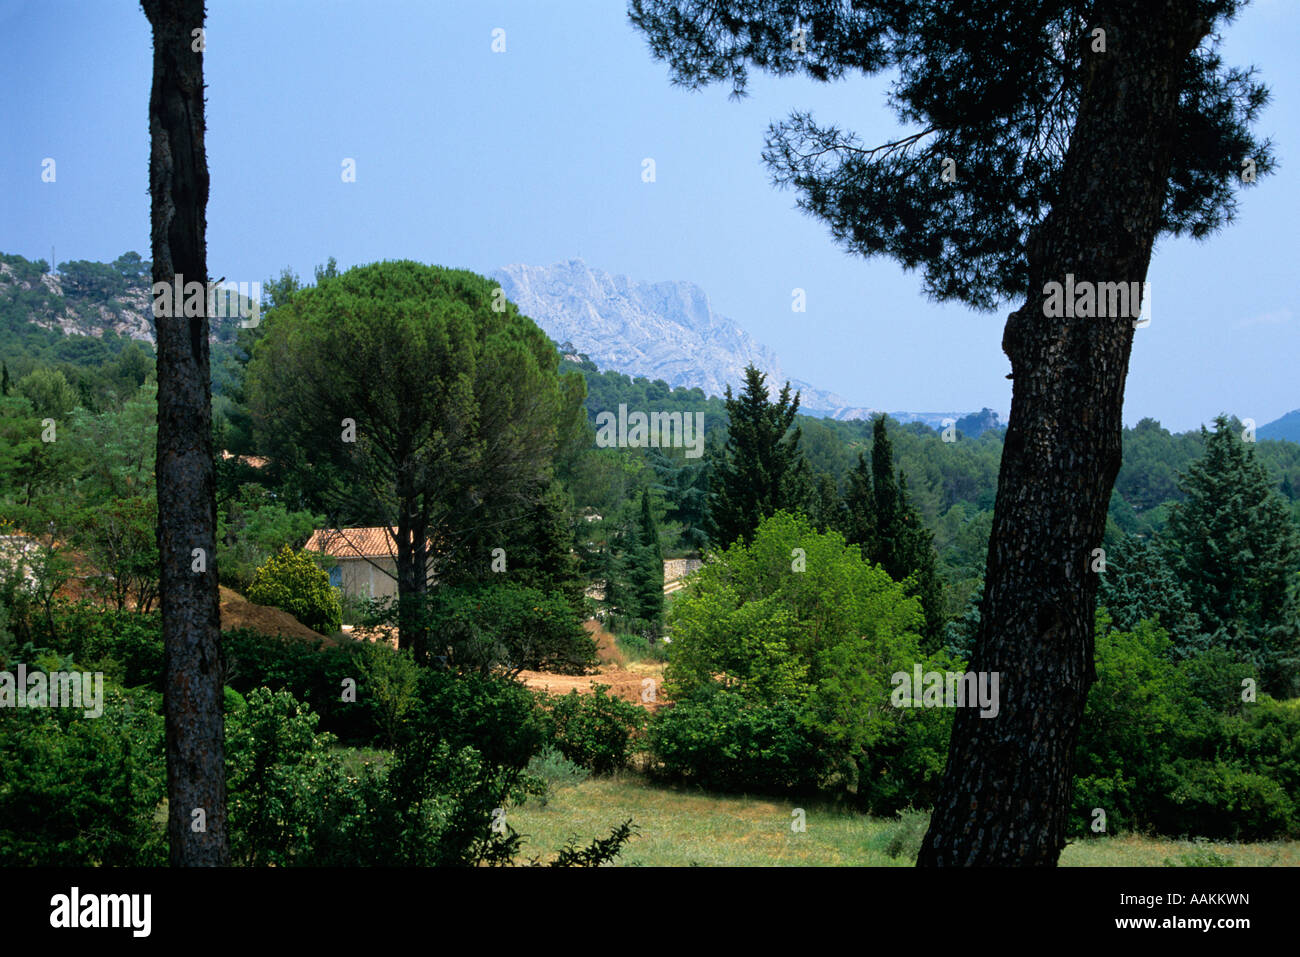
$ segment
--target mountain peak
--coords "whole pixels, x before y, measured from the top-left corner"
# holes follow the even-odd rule
[[[751,364],[767,375],[768,386],[775,394],[787,380],[776,354],[739,327],[734,321],[714,311],[706,292],[695,283],[680,280],[642,281],[596,269],[578,258],[548,266],[508,265],[492,273],[510,299],[557,342],[568,341],[602,367],[666,382],[672,387],[701,388],[706,394],[721,396],[729,383],[735,391],[743,384],[745,367]],[[801,383],[791,383],[803,391],[802,407],[824,411],[851,405],[849,401]]]

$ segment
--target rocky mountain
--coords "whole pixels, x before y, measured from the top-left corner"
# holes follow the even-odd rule
[[[766,374],[769,387],[774,393],[788,380],[801,394],[801,411],[838,419],[868,418],[881,410],[867,407],[786,374],[776,353],[745,332],[737,323],[713,310],[706,293],[697,285],[682,281],[647,282],[610,274],[574,259],[550,266],[509,265],[492,273],[509,299],[558,343],[568,342],[602,368],[664,381],[674,387],[700,388],[708,395],[721,396],[728,382],[735,388],[744,380],[744,368],[751,363]],[[942,429],[944,419],[960,420],[968,413],[956,412],[889,412],[900,422],[918,421]],[[997,415],[972,413],[983,428],[996,427]]]
[[[69,336],[103,337],[109,332],[126,339],[155,343],[151,273],[151,263],[130,251],[110,264],[80,260],[61,263],[57,272],[50,272],[48,262],[0,252],[0,330],[21,335],[32,327]],[[232,340],[243,318],[252,314],[251,298],[236,292],[226,293],[227,285],[214,287],[208,305],[221,311],[209,313],[210,339],[214,342]],[[251,284],[257,287],[256,295],[260,300],[260,284]],[[242,289],[243,294],[250,291],[246,283]]]
[[[767,374],[769,386],[778,391],[787,378],[775,353],[726,317],[714,311],[705,292],[696,284],[680,281],[646,282],[606,273],[575,259],[550,266],[509,265],[492,274],[510,299],[557,342],[569,342],[603,368],[664,381],[675,387],[700,388],[708,395],[721,396],[728,382],[735,388],[744,380],[744,368],[751,364]],[[791,386],[803,392],[803,406],[823,410],[850,406],[849,400],[792,379]]]
[[[153,342],[150,287],[148,276],[149,263],[134,254],[127,254],[112,265],[84,262],[64,263],[65,272],[50,274],[47,263],[28,261],[19,256],[0,255],[0,303],[34,326],[68,335],[102,336],[107,329],[127,338]]]

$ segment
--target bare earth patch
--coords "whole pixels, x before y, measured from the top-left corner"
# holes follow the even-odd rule
[[[519,679],[529,688],[563,695],[573,691],[583,694],[591,693],[595,684],[608,685],[610,694],[641,706],[652,713],[666,702],[662,694],[663,664],[647,662],[628,662],[618,648],[612,635],[593,619],[584,622],[584,626],[596,642],[599,665],[596,674],[582,675],[567,675],[526,670],[519,673]],[[653,681],[653,700],[642,700],[647,696],[642,693],[652,686],[646,684],[647,680]]]

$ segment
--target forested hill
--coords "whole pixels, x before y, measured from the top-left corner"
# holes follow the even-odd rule
[[[88,410],[99,411],[139,386],[153,366],[152,329],[148,313],[150,263],[128,252],[111,263],[63,262],[57,275],[50,275],[47,262],[0,254],[0,355],[14,388],[38,367],[60,371]],[[942,431],[916,421],[891,428],[898,466],[907,478],[909,496],[936,536],[936,544],[949,567],[983,564],[982,545],[995,496],[1003,431],[992,412],[985,411],[957,420],[947,442]],[[1111,505],[1112,532],[1147,534],[1162,527],[1170,504],[1181,499],[1177,478],[1205,449],[1200,430],[1174,435],[1149,418],[1124,431],[1124,459]],[[588,421],[625,405],[629,411],[702,413],[708,443],[715,446],[725,438],[726,409],[722,399],[706,396],[701,388],[670,388],[668,383],[601,369],[567,342],[557,346],[560,365],[586,378]],[[826,474],[842,485],[861,453],[870,461],[871,422],[833,419],[801,417],[802,448],[814,478]],[[1300,488],[1300,444],[1288,440],[1300,435],[1300,411],[1258,429],[1257,453],[1284,495],[1298,509],[1295,489]],[[233,407],[227,396],[239,374],[238,320],[214,321],[212,368],[218,427]],[[666,467],[657,450],[639,450],[637,457]],[[689,458],[678,465],[700,465]]]

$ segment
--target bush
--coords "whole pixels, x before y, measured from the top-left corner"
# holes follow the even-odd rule
[[[217,545],[218,567],[222,584],[244,594],[255,579],[257,568],[285,547],[300,545],[310,537],[313,529],[324,523],[324,518],[307,511],[291,512],[260,485],[248,483],[239,487],[238,494],[225,505],[218,516]]]
[[[626,766],[633,737],[645,727],[645,711],[636,705],[608,694],[608,686],[594,685],[592,694],[582,696],[573,690],[566,696],[552,698],[551,710],[556,748],[568,759],[599,774],[608,773]]]
[[[551,737],[549,722],[535,694],[521,684],[506,678],[475,675],[458,676],[430,669],[421,669],[419,702],[407,723],[407,735],[445,740],[454,748],[473,747],[488,762],[515,771],[523,770],[532,758],[542,751]]]
[[[508,583],[463,587],[440,587],[429,594],[426,614],[430,629],[430,654],[457,671],[486,674],[503,669],[513,674],[525,669],[581,674],[596,663],[596,648],[568,600],[559,592],[550,592]]]
[[[718,690],[697,695],[660,710],[650,724],[650,748],[663,774],[712,790],[727,791],[755,790],[771,793],[796,793],[816,790],[829,770],[822,735],[807,726],[799,709],[787,701],[769,703],[747,701],[738,694]]]
[[[52,608],[53,631],[42,620],[37,627],[37,638],[52,649],[74,658],[89,670],[103,672],[110,679],[128,688],[144,687],[161,692],[163,687],[163,645],[160,612],[143,613],[127,610],[106,609],[84,602],[73,604],[58,602]]]
[[[936,800],[945,770],[954,715],[951,708],[925,708],[904,710],[897,725],[891,729],[868,751],[856,756],[856,803],[861,809],[879,815],[902,813],[909,805],[918,808],[931,808]]]
[[[1234,763],[1178,759],[1163,775],[1161,792],[1167,795],[1167,801],[1156,821],[1158,827],[1165,833],[1227,838],[1235,840],[1257,840],[1269,838],[1293,830],[1295,809],[1291,799],[1275,780]]]
[[[887,854],[893,858],[901,858],[911,863],[915,863],[920,851],[924,838],[929,826],[930,816],[928,812],[906,807],[899,813],[897,822],[891,825],[885,848]]]
[[[1173,733],[1180,723],[1180,685],[1172,660],[1172,645],[1165,632],[1152,622],[1144,622],[1134,633],[1112,631],[1106,618],[1098,621],[1096,640],[1097,681],[1088,696],[1076,748],[1074,799],[1070,825],[1074,834],[1091,834],[1092,808],[1101,807],[1106,813],[1109,833],[1149,825],[1157,809],[1160,768],[1173,757]]]
[[[557,750],[549,746],[539,754],[533,757],[528,766],[528,772],[547,782],[548,786],[568,787],[578,784],[588,779],[592,772],[588,769],[567,758]]]
[[[616,636],[616,644],[630,661],[640,661],[663,662],[667,660],[669,646],[662,641],[651,641],[641,633],[633,632],[618,632]]]
[[[409,650],[396,650],[384,644],[361,642],[357,650],[357,661],[361,678],[359,696],[370,708],[378,725],[382,728],[390,747],[396,747],[398,734],[405,717],[415,704],[420,671]]]
[[[0,709],[0,859],[8,865],[63,866],[161,866],[166,864],[166,831],[157,816],[165,794],[166,774],[160,696],[147,692],[127,693],[107,683],[103,688],[102,715],[88,720],[79,709]],[[77,667],[67,660],[45,662],[54,670],[73,670]],[[29,659],[28,670],[37,666]]]
[[[1293,797],[1300,786],[1300,707],[1261,694],[1256,702],[1242,701],[1242,679],[1257,677],[1254,667],[1236,660],[1226,649],[1211,648],[1175,664],[1168,635],[1153,622],[1143,622],[1132,632],[1114,632],[1102,616],[1097,632],[1097,682],[1087,700],[1078,746],[1071,832],[1087,835],[1093,807],[1106,811],[1108,832],[1149,827],[1162,833],[1238,839],[1264,839],[1300,832],[1300,812]]]
[[[277,607],[291,614],[309,628],[327,635],[339,631],[342,612],[338,591],[330,585],[328,575],[304,552],[294,553],[288,546],[284,546],[258,569],[246,596],[250,602]]]
[[[307,850],[319,790],[330,777],[332,735],[315,733],[319,718],[288,692],[257,688],[247,696],[246,706],[227,715],[225,740],[229,831],[232,863],[254,866],[287,866]]]
[[[1202,842],[1198,841],[1197,846],[1193,851],[1179,855],[1177,858],[1165,858],[1162,863],[1166,867],[1224,867],[1235,866],[1231,858],[1218,854],[1213,848],[1202,846]]]
[[[738,542],[706,562],[674,600],[670,614],[673,638],[665,672],[665,693],[675,701],[656,740],[664,769],[731,789],[785,790],[821,786],[847,791],[856,787],[866,755],[890,747],[899,748],[910,723],[906,710],[890,707],[892,674],[945,669],[949,662],[921,654],[919,633],[925,622],[920,604],[836,532],[818,533],[805,516],[778,512],[760,522],[751,544]],[[908,794],[893,801],[897,807],[918,800]]]
[[[316,734],[317,717],[290,694],[257,689],[248,696],[247,708],[230,719],[227,732],[227,767],[232,858],[246,865],[367,866],[427,866],[509,862],[518,851],[518,836],[492,829],[493,810],[522,795],[518,776],[488,763],[472,748],[457,749],[432,736],[406,735],[389,763],[364,763],[360,774],[352,774],[332,748],[333,736]]]
[[[361,668],[356,656],[364,652],[360,642],[334,646],[297,638],[267,636],[249,629],[234,629],[223,633],[222,639],[226,668],[226,684],[245,696],[261,686],[274,691],[289,690],[319,715],[321,729],[352,745],[367,745],[375,742],[381,730],[369,698],[365,695]],[[346,678],[358,683],[357,702],[344,701],[342,694]]]

